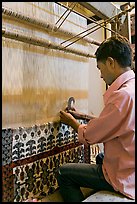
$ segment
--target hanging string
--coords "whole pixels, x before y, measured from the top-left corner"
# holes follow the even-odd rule
[[[51,24],[44,21],[44,22],[35,18],[30,17],[14,11],[6,9],[7,8],[2,7],[2,14],[7,15],[20,20],[33,25],[37,25],[39,27],[43,29],[48,29],[48,31],[56,31],[57,27]],[[97,45],[100,45],[100,42],[97,41],[90,38],[85,38],[84,40],[89,43]],[[75,33],[69,32],[61,28],[62,29],[57,30],[64,35],[75,36]]]

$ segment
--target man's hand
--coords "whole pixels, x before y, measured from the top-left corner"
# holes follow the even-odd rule
[[[71,114],[64,111],[60,111],[60,118],[61,122],[70,126],[77,132],[78,132],[78,128],[80,124],[77,122],[77,121]]]
[[[88,115],[81,113],[78,112],[74,110],[68,110],[68,114],[69,112],[74,118],[79,119],[87,120],[88,121],[92,119],[96,118],[96,116],[92,114],[93,115]]]
[[[83,114],[78,112],[75,110],[68,110],[68,114],[69,113],[76,119],[83,119]]]

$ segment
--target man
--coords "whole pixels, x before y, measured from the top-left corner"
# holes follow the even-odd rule
[[[79,187],[86,187],[98,190],[103,190],[116,191],[132,199],[135,199],[135,73],[131,70],[132,60],[132,51],[128,41],[124,38],[116,37],[112,37],[102,42],[95,54],[97,61],[97,68],[100,70],[101,76],[108,86],[109,86],[104,95],[104,108],[98,117],[91,116],[91,118],[87,124],[79,124],[75,117],[79,118],[84,115],[79,114],[75,111],[60,111],[61,122],[70,125],[78,134],[78,141],[86,145],[91,145],[97,143],[103,143],[104,147],[104,158],[102,164],[69,163],[62,165],[59,169],[57,178],[61,193],[65,202],[69,201],[70,202],[82,201],[84,197]]]

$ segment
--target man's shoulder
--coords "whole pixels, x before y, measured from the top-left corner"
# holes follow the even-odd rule
[[[124,88],[121,88],[117,90],[116,90],[110,95],[109,100],[108,102],[113,104],[117,106],[118,107],[125,106],[134,101],[135,101],[135,92],[133,91],[130,92],[129,90],[123,87]]]

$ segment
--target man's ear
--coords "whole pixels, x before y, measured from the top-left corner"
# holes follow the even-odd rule
[[[106,63],[107,67],[113,69],[115,64],[115,60],[111,57],[108,57],[106,61]]]

